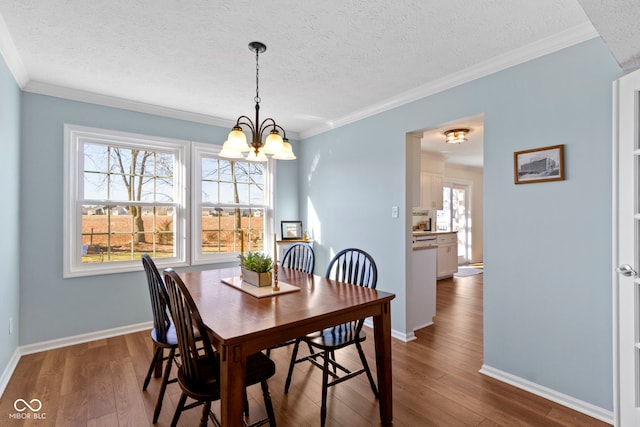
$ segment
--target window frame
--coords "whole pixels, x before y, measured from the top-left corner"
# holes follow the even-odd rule
[[[174,201],[169,203],[165,202],[136,202],[132,204],[143,206],[158,205],[175,205],[175,228],[174,232],[175,256],[155,259],[158,267],[170,266],[174,267],[188,265],[190,247],[188,234],[190,218],[188,186],[191,142],[186,141],[68,124],[64,124],[64,183],[63,196],[64,200],[63,243],[63,277],[68,278],[134,271],[141,270],[141,260],[114,261],[103,263],[82,263],[82,205],[86,200],[83,194],[84,160],[82,144],[92,142],[153,150],[173,152],[175,156],[174,173]]]
[[[192,142],[191,195],[192,199],[191,208],[192,215],[191,242],[191,265],[232,263],[238,261],[239,252],[217,253],[203,253],[202,248],[202,211],[203,207],[202,196],[202,159],[206,157],[217,157],[223,146],[196,142]],[[275,173],[275,162],[270,158],[264,165],[265,186],[264,190],[265,198],[265,205],[258,205],[264,208],[264,238],[265,252],[273,243],[273,208],[274,204],[273,177]],[[249,209],[256,204],[238,204],[237,207]],[[246,159],[237,159],[237,161],[246,161]]]

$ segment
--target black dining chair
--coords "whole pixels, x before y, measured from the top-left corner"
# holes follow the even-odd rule
[[[361,329],[365,319],[359,319],[332,327],[315,334],[311,334],[296,340],[293,350],[285,386],[285,393],[288,393],[291,382],[295,364],[307,361],[323,370],[321,413],[321,426],[325,426],[326,418],[326,404],[328,388],[366,372],[372,391],[377,399],[379,394],[361,345],[366,338],[366,333]],[[325,276],[326,278],[359,286],[375,289],[377,282],[377,267],[372,257],[363,250],[352,248],[341,251],[333,257],[328,266]],[[362,365],[362,369],[352,371],[341,364],[336,360],[335,351],[352,345],[356,346]],[[305,342],[312,349],[318,350],[318,352],[311,351],[309,355],[298,359],[297,354],[301,342]]]
[[[151,333],[154,349],[154,353],[146,376],[143,385],[143,391],[147,390],[153,372],[156,378],[161,376],[165,360],[164,372],[153,415],[153,424],[157,422],[160,413],[167,384],[177,382],[176,378],[169,380],[173,362],[174,362],[178,345],[175,329],[167,310],[168,295],[163,281],[152,258],[147,254],[142,254],[142,262],[147,280],[153,317],[153,327]],[[167,356],[164,351],[168,350]]]
[[[284,253],[280,264],[284,267],[312,274],[314,270],[315,262],[315,255],[312,247],[308,243],[300,242],[296,242],[288,247]]]
[[[163,274],[169,297],[169,308],[175,323],[181,362],[178,371],[178,382],[182,391],[171,426],[175,427],[183,411],[203,404],[200,426],[206,426],[209,417],[218,427],[220,423],[211,410],[211,403],[220,399],[220,355],[211,344],[207,331],[199,312],[187,288],[176,272],[172,269],[166,269]],[[254,422],[250,426],[258,426],[269,422],[270,426],[275,427],[276,422],[267,382],[275,373],[275,363],[265,355],[261,352],[247,356],[245,387],[260,383],[267,415],[265,419]],[[196,400],[186,406],[186,398]],[[247,404],[245,392],[245,406]]]
[[[309,244],[302,242],[296,242],[287,248],[283,255],[280,265],[287,268],[305,272],[305,273],[312,274],[315,266],[315,255],[313,249]],[[287,346],[296,343],[296,338],[271,347],[266,350],[266,354],[270,357],[271,350],[274,349]],[[310,346],[308,350],[312,351]]]

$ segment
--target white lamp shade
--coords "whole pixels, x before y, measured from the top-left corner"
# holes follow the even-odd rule
[[[247,155],[246,159],[247,161],[258,162],[267,162],[268,160],[262,148],[260,148],[257,155],[256,156],[255,150],[252,149]]]
[[[283,149],[283,139],[279,134],[277,130],[272,130],[266,139],[263,149],[264,153],[269,154],[276,154],[280,153]]]
[[[247,139],[245,134],[239,127],[234,127],[232,131],[228,135],[227,142],[226,140],[225,145],[230,144],[226,147],[229,149],[234,150],[241,152],[248,152],[250,149],[247,143]]]
[[[227,139],[223,145],[222,150],[217,154],[221,157],[231,159],[240,159],[244,157],[241,151],[230,147],[229,141]]]
[[[277,160],[292,160],[296,159],[296,157],[293,152],[291,144],[287,142],[283,142],[283,148],[281,152],[277,154],[276,154],[272,157]]]

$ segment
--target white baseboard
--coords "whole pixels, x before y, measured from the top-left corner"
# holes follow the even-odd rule
[[[418,338],[414,335],[413,331],[409,333],[403,333],[399,331],[392,329],[391,334],[392,338],[395,338],[400,340],[404,342],[408,342],[416,339]],[[364,326],[373,329],[373,322],[371,317],[365,319]]]
[[[137,324],[83,334],[37,343],[26,345],[20,347],[20,354],[23,355],[35,353],[68,346],[84,343],[140,331],[153,328],[153,322],[145,322]]]
[[[153,328],[153,322],[145,322],[137,324],[84,334],[53,340],[21,346],[17,348],[0,378],[0,396],[2,396],[15,369],[22,355],[30,354],[49,350],[93,341],[136,332]]]
[[[589,416],[610,424],[614,425],[614,419],[613,412],[575,398],[508,373],[491,367],[487,365],[483,365],[479,371],[480,373],[509,384],[521,389],[577,411]]]
[[[20,348],[18,347],[13,354],[0,378],[0,398],[3,394],[14,371],[19,361],[20,357]]]

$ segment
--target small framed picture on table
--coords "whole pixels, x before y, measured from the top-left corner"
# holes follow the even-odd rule
[[[297,240],[302,239],[302,221],[281,221],[281,232],[282,240]]]

